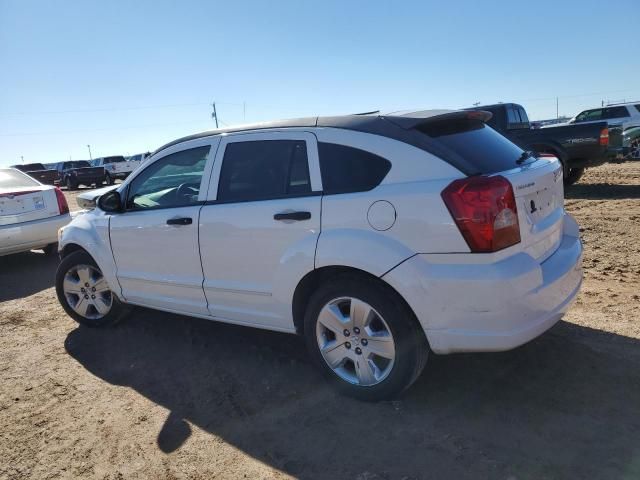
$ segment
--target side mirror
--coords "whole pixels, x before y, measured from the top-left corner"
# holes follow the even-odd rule
[[[105,212],[110,213],[117,213],[122,211],[122,201],[119,192],[115,190],[112,190],[99,197],[97,204],[98,208]]]

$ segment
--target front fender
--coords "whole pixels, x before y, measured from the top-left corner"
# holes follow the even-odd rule
[[[112,254],[109,236],[109,224],[110,216],[98,210],[94,210],[87,213],[78,215],[66,226],[62,228],[59,237],[59,248],[62,252],[68,245],[78,245],[89,253],[95,261],[102,272],[111,289],[121,301],[123,300],[121,288],[116,276],[116,265]]]

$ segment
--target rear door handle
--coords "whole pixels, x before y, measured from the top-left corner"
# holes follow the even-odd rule
[[[307,211],[297,211],[295,212],[288,212],[278,213],[273,216],[274,220],[281,221],[291,220],[292,221],[300,221],[307,220],[311,218],[311,213]]]
[[[192,224],[192,218],[188,217],[180,217],[178,218],[172,218],[167,220],[166,223],[168,225],[188,225]]]

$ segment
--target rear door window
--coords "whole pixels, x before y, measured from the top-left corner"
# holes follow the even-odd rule
[[[471,119],[462,119],[460,120],[427,123],[418,127],[419,131],[430,137],[443,147],[452,155],[461,157],[464,162],[472,164],[476,168],[478,173],[486,174],[499,172],[517,167],[516,161],[521,157],[523,150],[505,137],[480,121]]]
[[[391,163],[386,159],[374,154],[360,149],[332,143],[319,142],[318,146],[320,162],[320,167],[324,194],[333,194],[359,192],[371,190],[380,184],[391,168]]]
[[[226,145],[220,174],[217,198],[219,202],[235,202],[265,200],[305,195],[311,193],[311,187],[306,146],[306,142],[302,140],[256,140],[248,141],[231,142]]]

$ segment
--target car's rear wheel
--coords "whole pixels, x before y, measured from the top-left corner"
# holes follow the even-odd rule
[[[582,176],[584,174],[585,168],[571,168],[566,178],[565,179],[565,185],[569,186],[575,184]]]
[[[416,318],[399,295],[380,281],[357,275],[341,275],[325,283],[312,295],[306,312],[304,329],[307,345],[314,360],[333,384],[343,393],[364,400],[374,401],[393,398],[412,384],[424,368],[429,350],[425,336]]]
[[[110,174],[108,173],[106,173],[105,176],[105,181],[107,185],[113,185],[114,181]]]
[[[65,183],[67,188],[67,190],[75,190],[78,186],[78,184],[72,180],[70,176],[67,176]]]
[[[76,251],[63,258],[56,273],[56,291],[59,301],[68,315],[81,324],[90,327],[99,327],[113,324],[120,320],[129,312],[129,308],[118,300],[117,296],[113,293],[99,267],[90,255],[84,251]]]

